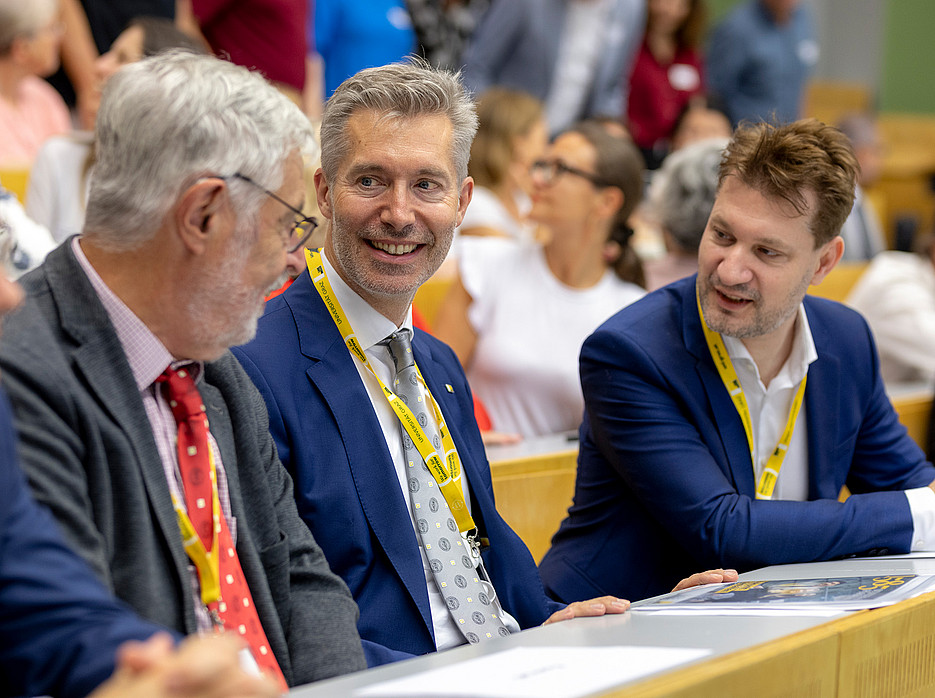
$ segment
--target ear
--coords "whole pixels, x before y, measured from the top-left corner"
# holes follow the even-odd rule
[[[472,198],[473,194],[474,182],[472,177],[468,176],[463,180],[459,193],[458,210],[456,223],[456,227],[461,225],[468,206]]]
[[[844,239],[840,236],[836,236],[826,244],[819,251],[819,265],[814,274],[811,280],[811,285],[815,285],[820,284],[830,271],[835,267],[842,257],[844,250]]]
[[[332,211],[330,203],[330,186],[323,172],[322,168],[319,167],[314,174],[314,183],[315,183],[318,206],[322,216],[330,220],[332,217]]]
[[[601,188],[599,202],[600,212],[603,217],[613,218],[625,203],[625,197],[623,192],[619,187],[613,186]]]
[[[227,200],[226,193],[227,186],[223,179],[212,177],[199,180],[183,192],[176,207],[174,216],[178,235],[183,245],[193,254],[202,254],[208,246],[212,236],[216,236],[224,229],[225,225],[230,226],[230,212],[226,204]]]

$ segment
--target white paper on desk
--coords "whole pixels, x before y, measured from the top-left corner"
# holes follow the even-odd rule
[[[366,687],[353,695],[362,697],[433,696],[441,698],[467,698],[481,696],[488,698],[574,698],[598,692],[708,655],[711,651],[707,649],[615,646],[610,647],[521,647]]]

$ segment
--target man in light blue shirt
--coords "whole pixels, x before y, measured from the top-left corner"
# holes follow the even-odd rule
[[[742,120],[790,122],[800,117],[807,78],[818,60],[819,50],[815,37],[810,13],[802,0],[749,0],[733,10],[712,32],[707,53],[707,75],[709,90],[722,100],[734,125]]]

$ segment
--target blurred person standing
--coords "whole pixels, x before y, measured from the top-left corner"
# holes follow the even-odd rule
[[[327,100],[341,82],[364,68],[384,65],[400,61],[417,50],[416,36],[405,0],[357,0],[351,3],[344,0],[314,0],[314,16],[309,29],[313,30],[315,49],[323,62],[324,88],[323,100]]]
[[[692,97],[704,90],[704,72],[699,48],[705,24],[705,9],[703,0],[649,0],[645,34],[629,80],[629,94],[626,112],[626,121],[634,141],[640,149],[649,169],[656,169],[670,148],[669,140],[680,114]]]
[[[259,72],[298,105],[303,104],[302,94],[305,87],[307,43],[306,28],[309,11],[308,0],[190,0],[192,9],[201,31],[215,54],[234,63]]]
[[[742,120],[790,122],[800,117],[807,80],[819,57],[819,48],[815,38],[811,15],[806,3],[799,0],[746,0],[729,13],[713,30],[709,41],[706,64],[709,88],[724,104],[734,126]]]
[[[525,91],[545,102],[550,134],[557,134],[581,119],[594,116],[619,116],[625,111],[627,82],[645,25],[645,0],[494,0],[476,28],[463,57],[465,85],[477,95],[494,85]]]
[[[419,46],[419,54],[435,67],[455,71],[460,69],[463,50],[466,43],[472,35],[480,18],[489,6],[491,0],[405,0],[412,22]]]

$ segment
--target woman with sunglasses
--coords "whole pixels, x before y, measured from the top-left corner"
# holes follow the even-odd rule
[[[459,274],[436,320],[435,334],[452,347],[465,367],[472,388],[485,403],[495,429],[528,437],[576,429],[582,417],[583,400],[578,380],[577,357],[582,341],[605,319],[644,294],[642,267],[628,241],[632,233],[626,222],[641,197],[643,160],[630,140],[610,134],[601,124],[585,121],[558,136],[543,159],[532,166],[533,192],[530,219],[543,227],[547,243],[519,243],[495,238],[464,239],[459,262]]]

